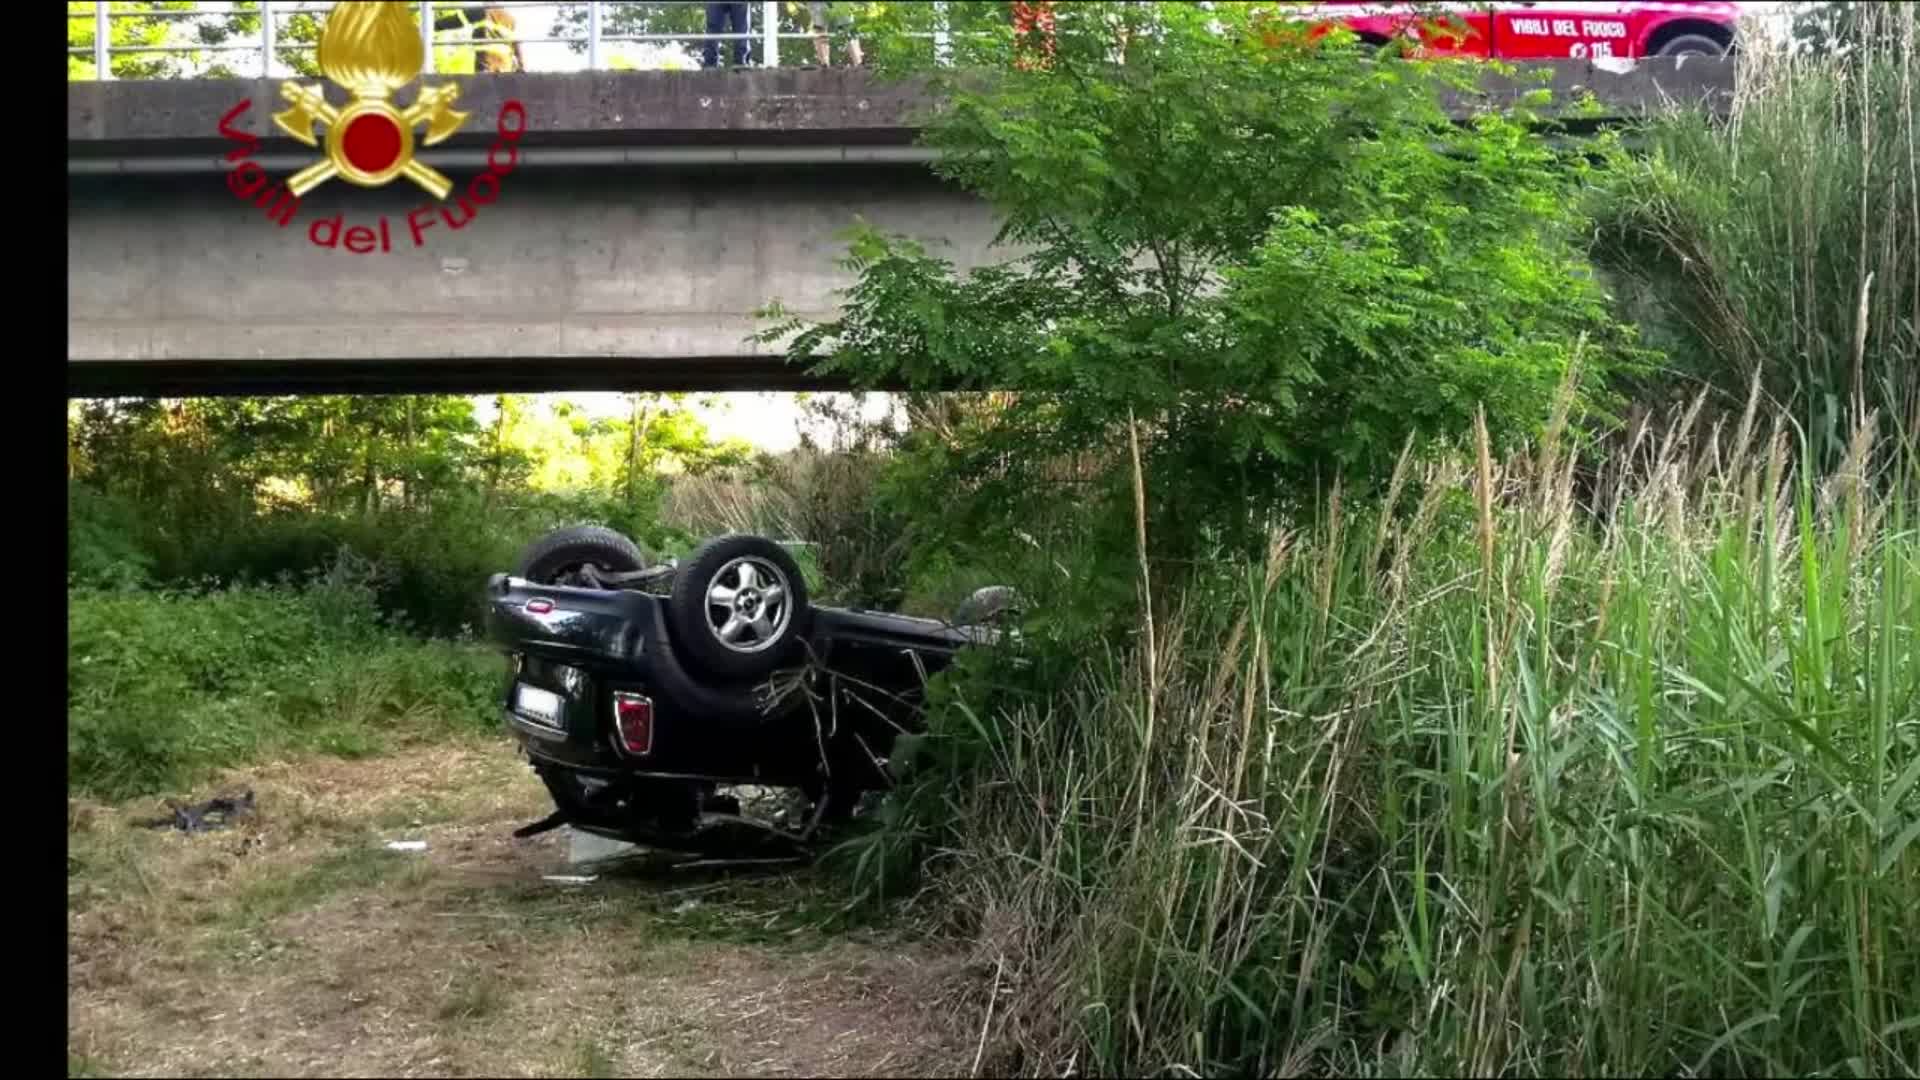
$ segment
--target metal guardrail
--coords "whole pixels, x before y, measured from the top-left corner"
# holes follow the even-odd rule
[[[781,0],[763,0],[746,4],[748,26],[743,32],[610,34],[605,31],[609,9],[707,6],[703,0],[655,0],[646,4],[606,0],[567,4],[551,0],[514,0],[478,5],[438,0],[419,0],[419,16],[425,41],[423,72],[435,71],[435,48],[471,48],[494,44],[585,44],[586,70],[602,70],[607,43],[679,42],[695,44],[760,41],[760,66],[778,67],[781,41],[814,41],[816,36],[811,29],[781,30],[780,25]],[[259,61],[248,66],[261,77],[274,78],[273,64],[278,55],[314,52],[316,43],[280,41],[275,31],[290,15],[321,15],[334,5],[306,0],[270,0],[244,10],[233,4],[196,4],[193,10],[156,10],[150,5],[116,5],[97,0],[89,13],[69,12],[69,22],[92,20],[95,37],[91,46],[69,46],[69,55],[92,56],[95,79],[113,80],[112,58],[117,55],[257,53]],[[585,33],[578,35],[516,35],[511,43],[444,38],[435,33],[435,13],[477,7],[506,9],[586,7]],[[112,44],[112,24],[124,20],[163,22],[221,18],[238,14],[259,14],[261,27],[258,38],[244,42],[212,44]],[[946,57],[950,45],[944,29],[929,34],[937,56]],[[933,5],[944,12],[944,3]]]

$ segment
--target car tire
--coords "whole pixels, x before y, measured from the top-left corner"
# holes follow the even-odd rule
[[[614,572],[629,572],[643,569],[649,564],[647,555],[637,544],[617,531],[598,525],[576,525],[553,530],[536,539],[523,550],[516,562],[514,576],[543,585],[575,584],[581,567],[590,565],[599,570]]]
[[[1711,58],[1721,58],[1727,55],[1728,49],[1726,45],[1712,37],[1702,34],[1680,34],[1662,44],[1652,55],[1662,58],[1668,58],[1688,56],[1701,56]]]
[[[707,675],[727,680],[756,679],[781,668],[809,628],[811,612],[805,582],[797,562],[783,547],[760,536],[735,534],[714,538],[701,545],[679,568],[668,605],[669,628],[695,667]]]
[[[977,590],[956,609],[952,621],[955,626],[963,627],[998,624],[1016,618],[1024,606],[1022,598],[1010,586],[989,586]]]

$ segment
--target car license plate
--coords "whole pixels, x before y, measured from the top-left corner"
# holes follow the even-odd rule
[[[541,688],[521,683],[516,685],[514,709],[518,714],[534,722],[557,729],[561,729],[562,700],[558,694]]]

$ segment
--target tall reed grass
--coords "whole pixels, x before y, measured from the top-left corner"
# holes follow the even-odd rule
[[[663,507],[663,519],[699,538],[726,532],[752,533],[803,543],[826,594],[818,599],[868,606],[896,606],[903,597],[908,538],[903,524],[888,506],[879,489],[888,458],[870,445],[844,445],[827,448],[805,445],[778,456],[767,457],[750,468],[674,478]]]
[[[1790,423],[1765,418],[1757,389],[1734,425],[1705,431],[1698,402],[1640,433],[1620,465],[1580,498],[1563,414],[1529,453],[1496,461],[1483,436],[1464,458],[1399,461],[1385,513],[1332,504],[1306,532],[1275,531],[1265,558],[1156,601],[1151,630],[1126,649],[1092,649],[1070,687],[990,703],[967,681],[934,717],[932,743],[971,748],[973,769],[921,778],[897,808],[894,835],[917,831],[937,853],[933,887],[969,918],[996,987],[979,1066],[1038,1074],[1920,1075],[1920,456],[1876,437],[1876,418],[1859,417],[1839,467],[1819,476],[1804,469],[1805,439]]]
[[[1920,422],[1920,105],[1920,7],[1898,3],[1858,5],[1858,40],[1851,48],[1808,54],[1756,39],[1740,55],[1732,113],[1724,123],[1684,105],[1650,125],[1642,149],[1622,161],[1600,217],[1599,259],[1637,300],[1638,311],[1684,377],[1702,379],[1720,389],[1730,412],[1756,372],[1775,398],[1791,403],[1824,467],[1839,461],[1862,412],[1875,408],[1889,426]]]

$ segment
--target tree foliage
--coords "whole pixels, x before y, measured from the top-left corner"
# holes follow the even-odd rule
[[[111,2],[110,45],[137,50],[112,54],[111,77],[125,79],[259,77],[257,44],[262,41],[263,26],[259,0],[239,0],[215,11],[186,0],[160,0],[156,2]],[[299,78],[321,78],[315,50],[330,4],[296,6],[274,5],[275,69]],[[96,3],[70,0],[68,7],[69,81],[97,78],[92,48],[96,39]],[[435,71],[442,74],[471,74],[475,69],[475,45],[468,25],[457,17],[436,22]],[[482,5],[470,6],[477,14]]]
[[[1792,13],[1791,37],[1796,49],[1816,55],[1842,54],[1853,50],[1880,47],[1899,42],[1899,20],[1886,18],[1888,4],[1855,0],[1827,0],[1823,2],[1799,4]]]
[[[515,550],[538,530],[563,520],[598,519],[655,545],[679,539],[659,515],[669,475],[735,466],[749,457],[744,443],[713,441],[682,395],[635,395],[627,417],[588,417],[563,401],[547,408],[524,396],[502,395],[484,413],[465,397],[402,395],[79,402],[69,415],[69,569],[74,581],[95,586],[217,578],[267,580],[326,566],[343,546],[383,564],[385,603],[440,631],[472,621],[475,584],[508,564]]]
[[[949,43],[948,58],[963,66],[982,54],[1004,47],[1010,25],[1006,0],[956,0],[942,5],[920,0],[830,0],[827,10],[833,25],[828,29],[834,55],[841,56],[848,36],[857,34],[864,48],[866,65],[884,70],[910,70],[928,66],[936,60],[935,37],[942,34]],[[668,40],[646,43],[664,47],[682,46],[689,63],[697,54],[706,26],[704,5],[657,2],[609,4],[602,9],[602,31],[606,36],[667,35]],[[803,0],[783,0],[776,8],[781,38],[778,67],[798,67],[818,63],[811,42],[813,27],[809,4]],[[586,52],[587,5],[583,3],[560,4],[555,29],[574,39],[568,47],[575,53]],[[755,3],[750,8],[755,38],[751,44],[755,62],[764,65],[763,47],[759,40],[764,8]],[[607,45],[605,52],[616,56],[624,42]]]
[[[682,46],[686,64],[694,63],[706,32],[706,5],[646,2],[603,5],[602,32],[606,36],[666,35],[665,40],[636,43],[670,50],[675,45]],[[585,54],[589,6],[585,3],[559,4],[555,33],[572,37],[569,49],[577,54]],[[811,24],[806,3],[783,3],[780,8],[778,33],[785,35],[810,33]],[[810,44],[800,41],[782,40],[779,66],[792,67],[815,62]],[[763,46],[760,40],[764,8],[758,3],[749,5],[754,38],[749,44],[755,63],[764,64]],[[884,5],[836,1],[832,7],[849,15]],[[610,43],[604,50],[609,54],[618,54],[628,43]],[[725,51],[730,55],[731,43],[727,42]]]
[[[223,48],[246,45],[261,40],[262,26],[258,0],[241,0],[220,11],[201,11],[201,5],[184,0],[142,3],[110,2],[110,44],[115,47],[152,49],[111,54],[111,76],[118,79],[257,77],[257,54]],[[319,74],[312,46],[318,41],[321,12],[275,8],[276,60],[297,76],[314,77]],[[96,3],[75,1],[68,4],[69,81],[98,78],[92,49],[97,39]]]
[[[767,341],[790,339],[793,356],[861,384],[1002,391],[938,437],[919,435],[924,486],[959,532],[1105,496],[1130,521],[1129,425],[1137,421],[1156,532],[1169,556],[1261,533],[1271,511],[1312,499],[1316,486],[1382,482],[1408,440],[1467,432],[1483,407],[1496,437],[1523,433],[1543,418],[1584,337],[1588,365],[1604,370],[1631,355],[1582,254],[1582,225],[1573,205],[1589,180],[1588,158],[1557,151],[1529,126],[1529,114],[1486,111],[1455,124],[1442,100],[1469,93],[1478,69],[1368,57],[1341,36],[1315,43],[1296,25],[1246,6],[1086,5],[1077,8],[1079,29],[1061,24],[1055,62],[1045,70],[1014,71],[1004,50],[996,70],[934,80],[946,106],[926,130],[944,176],[984,197],[1001,214],[1008,258],[965,271],[908,238],[859,229],[844,262],[855,278],[839,318],[808,325],[773,308]]]

